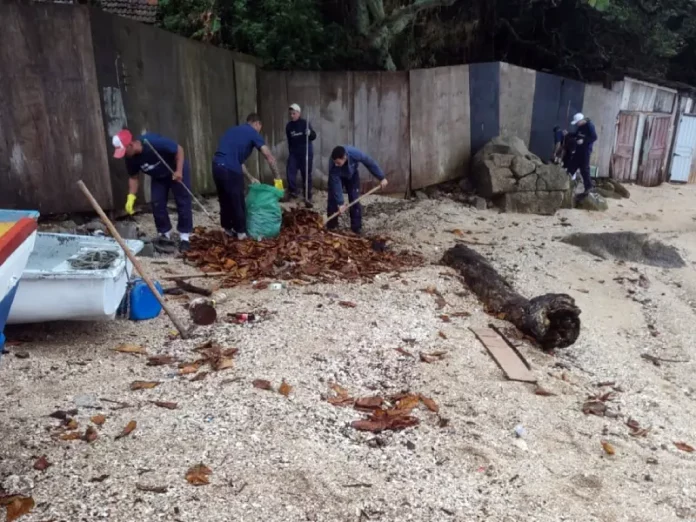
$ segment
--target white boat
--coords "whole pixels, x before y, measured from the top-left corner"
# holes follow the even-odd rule
[[[13,211],[0,209],[0,349],[5,344],[5,338],[3,332],[19,286],[20,279],[33,249],[37,233],[37,220],[39,213],[35,211]]]
[[[116,241],[112,238],[48,233],[38,233],[34,247],[22,276],[7,323],[11,324],[44,322],[63,320],[96,321],[113,319],[127,289],[127,284],[133,271],[132,264]],[[132,253],[139,253],[145,245],[140,240],[126,240]],[[101,267],[96,267],[100,262],[94,263],[95,257],[101,260]]]

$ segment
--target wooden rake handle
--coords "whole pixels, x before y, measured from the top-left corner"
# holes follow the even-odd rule
[[[124,251],[126,255],[167,314],[172,322],[179,332],[182,339],[186,339],[188,336],[187,330],[179,320],[164,300],[150,278],[143,269],[139,261],[129,248],[101,207],[83,182],[80,179],[77,183],[79,188],[89,201],[95,211],[104,223],[111,234]]]
[[[347,205],[346,210],[359,202],[363,198],[368,196],[376,192],[381,189],[381,185],[377,185],[370,190],[356,199],[352,202]],[[324,225],[325,225],[334,218],[338,217],[342,213],[339,211],[326,218]]]

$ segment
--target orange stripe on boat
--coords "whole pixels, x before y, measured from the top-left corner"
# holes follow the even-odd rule
[[[24,217],[13,223],[9,223],[9,227],[7,222],[1,223],[0,234],[0,265],[2,265],[9,256],[37,229],[37,220]]]

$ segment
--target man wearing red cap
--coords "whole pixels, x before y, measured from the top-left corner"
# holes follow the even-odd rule
[[[179,250],[183,252],[190,249],[190,237],[193,227],[191,195],[182,184],[190,189],[190,166],[184,155],[184,149],[174,141],[153,133],[145,133],[135,140],[129,130],[125,129],[112,137],[115,158],[125,158],[129,177],[129,189],[125,209],[129,216],[133,214],[139,183],[138,175],[141,171],[151,177],[151,205],[157,231],[160,236],[170,240],[172,227],[167,210],[167,204],[170,188],[174,194],[178,216],[177,228],[180,236]]]

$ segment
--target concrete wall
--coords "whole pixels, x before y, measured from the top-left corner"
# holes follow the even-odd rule
[[[463,176],[468,172],[471,155],[471,146],[469,65],[447,67],[410,71],[410,118],[411,186],[413,190]]]
[[[500,62],[500,135],[516,135],[527,143],[530,143],[532,118],[536,79],[536,71]]]
[[[90,21],[87,9],[82,7],[55,5],[22,5],[11,3],[0,3],[0,18],[3,28],[0,32],[0,208],[38,209],[43,213],[90,210],[91,206],[76,188],[75,183],[82,178],[101,205],[109,209],[112,204],[111,185],[104,180],[108,174],[107,151],[103,140],[104,132],[92,49]]]

